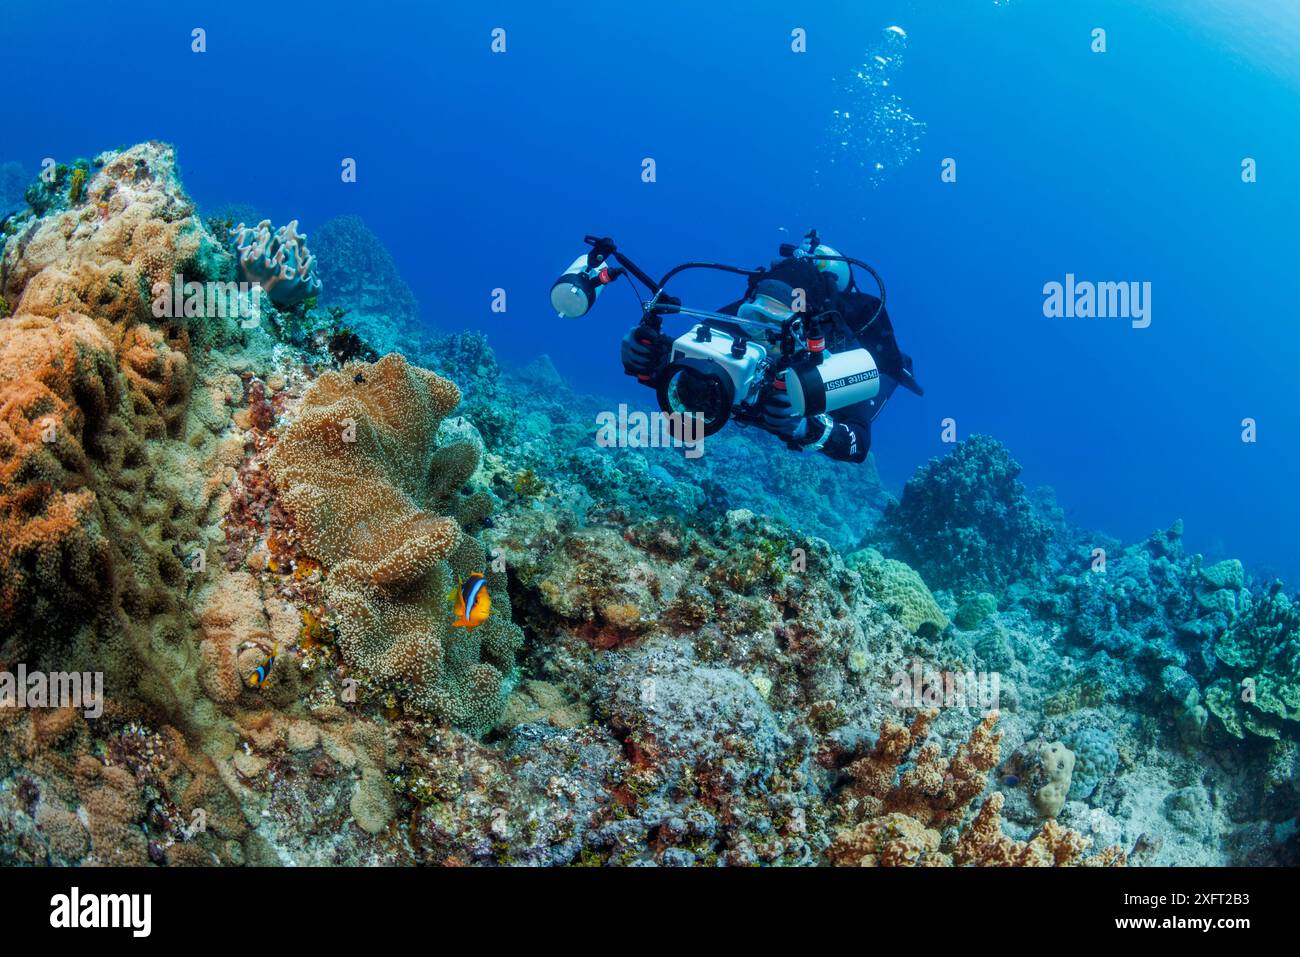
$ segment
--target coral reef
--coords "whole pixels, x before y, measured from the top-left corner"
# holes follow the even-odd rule
[[[182,629],[187,574],[180,553],[202,539],[219,491],[208,466],[224,454],[219,438],[210,427],[187,427],[186,414],[197,387],[192,355],[197,343],[217,344],[240,331],[219,324],[154,323],[147,296],[153,283],[176,272],[221,278],[230,265],[218,245],[195,219],[175,177],[174,157],[167,146],[148,144],[97,158],[95,175],[82,187],[90,198],[109,206],[110,219],[89,218],[72,207],[24,222],[5,245],[3,290],[15,314],[0,321],[0,516],[4,531],[0,554],[0,624],[10,654],[40,654],[52,641],[134,674],[149,659],[147,636]],[[99,639],[80,630],[94,621]]]
[[[159,282],[232,283],[241,273],[220,232],[199,220],[180,185],[171,148],[152,142],[55,169],[6,222],[0,282],[0,434],[0,664],[105,672],[103,714],[67,707],[0,708],[0,862],[21,864],[242,865],[432,864],[605,866],[1254,864],[1298,861],[1297,599],[1236,563],[1184,554],[1180,523],[1131,545],[1068,524],[1048,492],[1025,493],[1006,449],[982,436],[920,469],[894,503],[870,469],[797,455],[734,430],[715,436],[698,460],[669,449],[600,448],[594,416],[618,402],[575,393],[544,357],[521,370],[502,369],[481,332],[437,336],[351,320],[415,315],[377,239],[346,221],[319,234],[314,271],[339,280],[339,301],[322,312],[299,274],[291,297],[254,290],[265,323],[155,310]],[[460,577],[483,572],[493,613],[478,629],[453,628],[448,596]],[[263,681],[247,679],[274,655]]]

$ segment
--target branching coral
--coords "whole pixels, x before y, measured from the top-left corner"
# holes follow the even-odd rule
[[[845,767],[848,783],[840,794],[841,809],[851,824],[839,831],[827,854],[832,864],[880,866],[919,866],[1025,864],[1123,863],[1123,855],[1116,849],[1107,850],[1095,862],[1082,860],[1088,840],[1049,821],[1028,844],[1012,840],[1001,832],[1002,794],[992,793],[969,824],[952,837],[975,799],[984,791],[988,772],[998,763],[1001,735],[994,732],[999,713],[987,713],[950,760],[944,760],[936,743],[922,744],[938,712],[932,709],[918,713],[909,728],[886,721],[873,750]],[[908,761],[919,744],[921,749]]]
[[[246,281],[259,283],[277,306],[290,307],[320,293],[322,285],[314,269],[315,259],[306,245],[306,235],[298,233],[296,219],[274,232],[270,220],[263,220],[253,228],[241,223],[232,228],[230,233],[239,262],[241,274]]]
[[[340,612],[340,647],[346,659],[385,685],[398,689],[411,705],[457,726],[483,734],[495,720],[504,704],[503,685],[512,670],[521,632],[511,621],[504,576],[487,565],[482,547],[462,527],[487,513],[483,494],[461,493],[479,462],[479,448],[469,441],[437,446],[438,425],[460,400],[456,386],[391,354],[371,365],[321,376],[304,398],[296,420],[288,427],[270,456],[269,467],[311,557],[327,568],[326,598]],[[456,578],[485,571],[494,606],[491,618],[477,629],[453,629],[446,597]]]
[[[1087,855],[1092,840],[1049,819],[1028,842],[1012,839],[1002,832],[1000,815],[1004,800],[1002,792],[995,792],[987,798],[974,818],[961,833],[954,848],[952,862],[958,865],[991,866],[1125,866],[1127,857],[1118,846],[1110,846],[1092,855]]]
[[[944,828],[959,822],[972,800],[984,790],[987,774],[997,763],[1001,736],[993,732],[998,716],[996,711],[990,713],[977,725],[968,741],[960,746],[952,759],[944,761],[937,743],[922,744],[914,760],[900,773],[900,767],[915,748],[923,742],[938,712],[933,708],[918,713],[909,728],[886,721],[872,752],[847,765],[845,771],[851,781],[841,797],[870,817],[896,812],[903,813],[928,827]]]

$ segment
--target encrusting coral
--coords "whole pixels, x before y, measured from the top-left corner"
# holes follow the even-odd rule
[[[927,627],[931,633],[943,632],[949,622],[919,574],[905,563],[884,557],[874,549],[864,549],[847,556],[846,563],[860,574],[869,593],[888,608],[893,616],[911,632],[916,633]]]
[[[476,734],[486,732],[500,712],[522,632],[511,622],[504,575],[490,568],[481,545],[464,530],[485,518],[489,506],[483,494],[461,494],[479,462],[479,449],[472,441],[437,445],[439,426],[460,400],[457,386],[392,354],[371,365],[350,366],[346,374],[326,373],[315,382],[271,454],[268,465],[309,555],[327,568],[326,596],[339,613],[340,646],[345,658],[384,685],[399,690],[409,705]],[[453,628],[447,594],[461,578],[484,572],[493,598],[493,616],[477,629]]]

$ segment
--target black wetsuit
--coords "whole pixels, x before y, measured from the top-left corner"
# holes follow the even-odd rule
[[[871,353],[881,374],[880,390],[873,399],[841,408],[829,416],[833,423],[832,432],[820,450],[833,459],[855,462],[864,462],[871,446],[871,424],[900,382],[919,394],[921,390],[911,374],[912,360],[899,349],[887,310],[879,309],[880,301],[877,297],[853,290],[841,293],[836,290],[829,275],[820,271],[808,260],[785,259],[775,263],[761,278],[779,280],[806,293],[806,313],[821,316],[827,349],[833,353],[861,346]],[[722,307],[719,312],[735,316],[744,299]],[[814,428],[809,444],[821,436]]]

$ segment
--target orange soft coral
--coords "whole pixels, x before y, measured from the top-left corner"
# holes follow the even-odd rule
[[[171,147],[152,143],[101,157],[85,189],[108,213],[88,220],[72,209],[28,220],[4,247],[2,297],[13,306],[13,315],[0,320],[0,628],[5,654],[29,659],[57,652],[60,665],[91,664],[113,676],[116,688],[184,712],[184,694],[167,673],[164,649],[174,649],[193,610],[185,600],[190,581],[181,557],[200,547],[221,485],[205,475],[206,457],[218,451],[219,415],[187,434],[187,414],[196,377],[189,334],[217,337],[222,323],[156,319],[148,307],[149,280],[169,278],[179,262],[233,270],[232,262],[197,221],[176,175]]]
[[[995,791],[984,803],[970,824],[962,831],[953,853],[953,862],[959,865],[996,866],[1124,866],[1127,857],[1119,847],[1112,846],[1090,856],[1086,854],[1092,844],[1089,839],[1050,820],[1027,842],[1017,841],[1002,834],[1000,813],[1003,805],[1003,794]]]
[[[0,320],[0,633],[18,636],[34,623],[47,627],[88,615],[113,584],[109,543],[94,489],[95,475],[83,444],[88,437],[97,440],[119,402],[121,389],[108,343],[91,320],[74,314],[61,323],[27,315]]]

